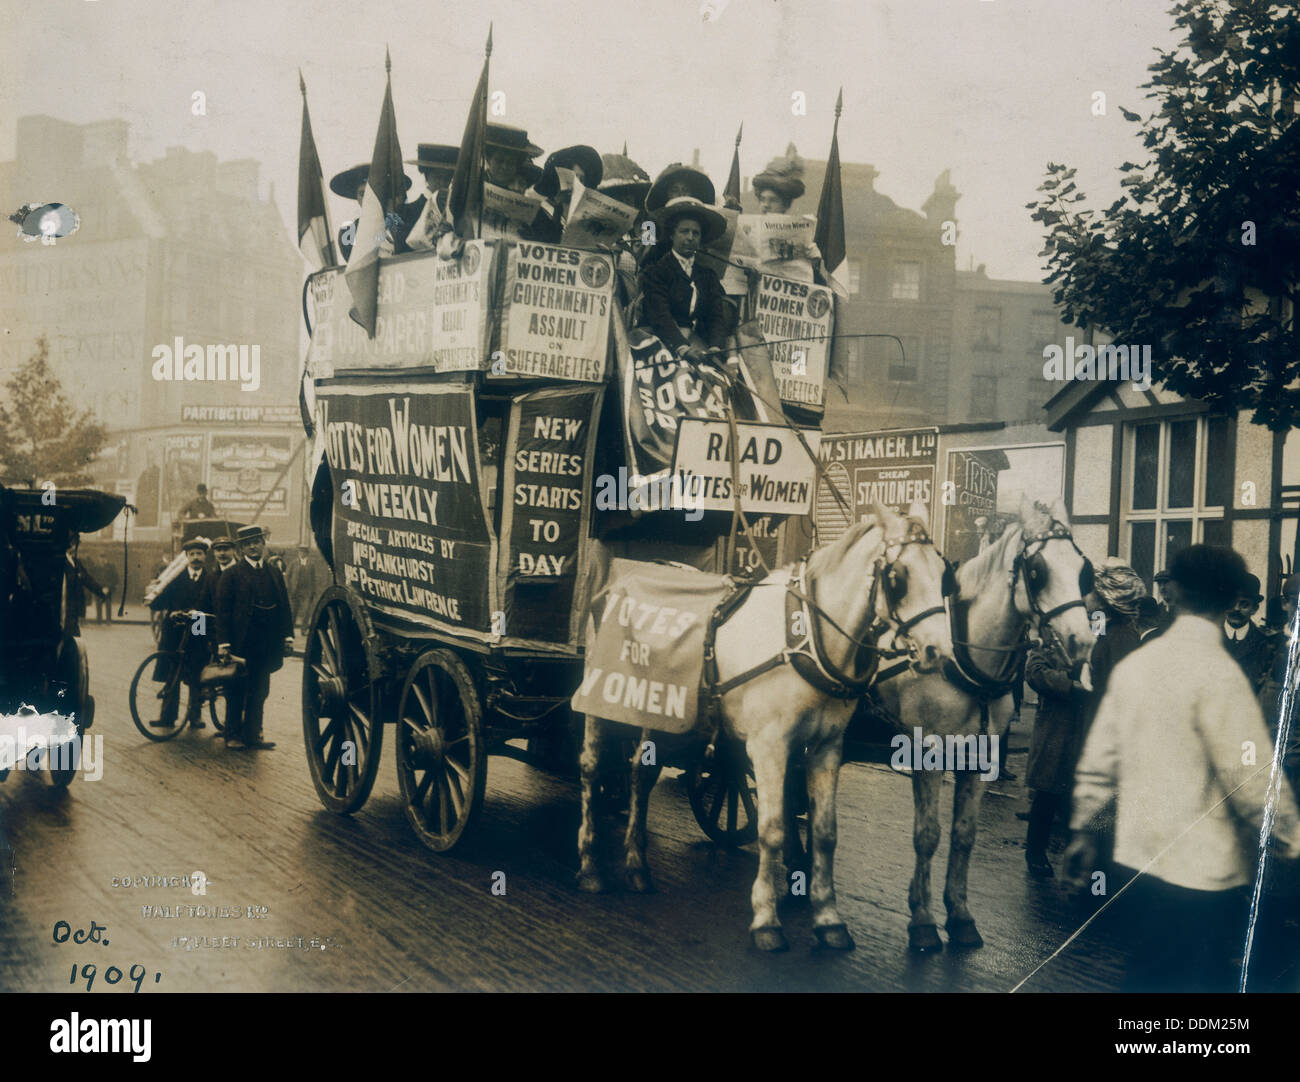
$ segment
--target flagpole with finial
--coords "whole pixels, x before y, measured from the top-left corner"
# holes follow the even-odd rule
[[[485,163],[480,163],[479,176],[479,183],[480,189],[478,203],[478,237],[483,237],[483,220],[485,196],[486,172]],[[490,60],[493,44],[493,24],[490,20],[488,34],[485,46],[485,62],[484,66],[485,78],[490,70]],[[483,130],[486,134],[486,102],[483,103],[484,114],[482,118]],[[483,144],[480,149],[485,154],[487,144]]]
[[[743,134],[743,121],[736,134],[733,151],[733,157],[727,182],[724,191],[724,201],[727,205],[734,204],[734,209],[741,210],[741,192],[739,152]]]
[[[326,235],[327,251],[321,254],[326,266],[336,264],[334,234],[328,199],[323,190],[323,177],[320,173],[320,162],[313,135],[310,135],[312,152],[316,160],[317,177],[313,179],[320,189],[320,199],[324,216],[324,227]],[[298,70],[301,95],[303,102],[304,132],[310,134],[311,130],[305,80],[300,67]]]

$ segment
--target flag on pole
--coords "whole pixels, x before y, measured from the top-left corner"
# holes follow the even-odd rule
[[[391,60],[386,51],[386,90],[353,246],[344,275],[354,303],[349,315],[373,338],[375,332],[380,256],[391,254],[391,246],[385,249],[388,214],[396,210],[404,200],[406,184],[391,92]]]
[[[312,131],[306,95],[305,82],[300,71],[300,88],[303,100],[298,187],[298,242],[301,251],[315,269],[335,264],[333,233],[324,191],[322,170]]]
[[[743,131],[743,121],[736,136],[729,176],[724,189],[724,204],[739,208],[741,203],[741,189],[740,166],[738,154],[738,149],[741,142]]]
[[[492,44],[492,32],[490,24],[482,70],[469,110],[448,198],[448,213],[457,235],[463,239],[477,238],[480,234],[483,209],[483,194],[489,67]]]
[[[838,136],[838,122],[842,107],[842,87],[836,101],[833,134],[818,208],[815,242],[821,253],[824,273],[828,283],[836,294],[843,297],[848,296],[848,286],[844,214]]]

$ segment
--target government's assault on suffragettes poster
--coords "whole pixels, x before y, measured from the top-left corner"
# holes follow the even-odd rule
[[[499,365],[492,365],[489,376],[541,377],[595,383],[605,380],[614,280],[614,263],[609,255],[549,245],[520,242],[509,247],[503,292]]]
[[[495,597],[494,573],[495,545],[484,505],[472,390],[466,386],[397,385],[381,388],[318,389],[317,423],[324,437],[334,491],[333,546],[336,570],[344,584],[357,591],[373,609],[479,639],[489,639]]]

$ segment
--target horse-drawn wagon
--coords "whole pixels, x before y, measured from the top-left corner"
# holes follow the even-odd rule
[[[450,850],[466,834],[481,809],[489,753],[575,769],[579,735],[569,702],[581,678],[587,609],[613,553],[630,554],[625,544],[593,539],[657,517],[705,538],[727,534],[717,502],[691,501],[688,478],[703,469],[675,439],[678,422],[716,427],[702,436],[726,435],[727,396],[685,369],[673,372],[672,356],[630,326],[619,301],[615,253],[501,240],[470,240],[455,259],[414,252],[381,261],[374,337],[349,318],[352,297],[341,267],[319,271],[305,285],[311,342],[304,392],[315,442],[311,472],[313,533],[335,579],[316,604],[307,637],[303,682],[304,739],[313,780],[324,807],[346,814],[364,805],[379,767],[385,723],[393,723],[398,776],[408,819],[422,842],[436,851]],[[711,838],[739,844],[755,836],[754,786],[742,754],[690,763],[696,815]],[[814,468],[807,439],[782,418],[744,433],[772,441],[767,457],[784,452],[788,477],[769,461],[766,473],[802,486],[802,497],[769,499],[769,508],[809,510]],[[753,562],[762,541],[727,545],[718,546],[729,567]],[[713,482],[723,489],[730,465],[715,454]],[[643,548],[646,558],[675,555],[671,546]],[[745,509],[764,508],[760,493]],[[509,742],[526,738],[527,753]]]
[[[19,490],[0,487],[0,712],[6,744],[21,740],[25,744],[14,751],[20,757],[39,747],[53,784],[66,787],[77,770],[81,736],[94,720],[87,654],[79,635],[82,583],[75,559],[78,536],[106,528],[126,504],[124,497],[88,489]]]

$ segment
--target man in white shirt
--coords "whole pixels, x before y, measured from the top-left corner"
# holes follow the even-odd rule
[[[1076,771],[1072,825],[1076,833],[1065,858],[1075,879],[1094,875],[1097,863],[1095,825],[1112,800],[1116,802],[1114,889],[1136,871],[1137,877],[1113,904],[1114,926],[1129,943],[1129,991],[1232,991],[1237,985],[1246,929],[1246,889],[1254,877],[1265,805],[1274,800],[1275,817],[1269,860],[1300,860],[1300,825],[1293,796],[1285,784],[1277,794],[1270,791],[1272,747],[1264,720],[1245,675],[1223,646],[1222,621],[1247,582],[1244,562],[1232,550],[1195,544],[1179,552],[1169,569],[1177,616],[1166,631],[1126,657],[1113,671]]]

